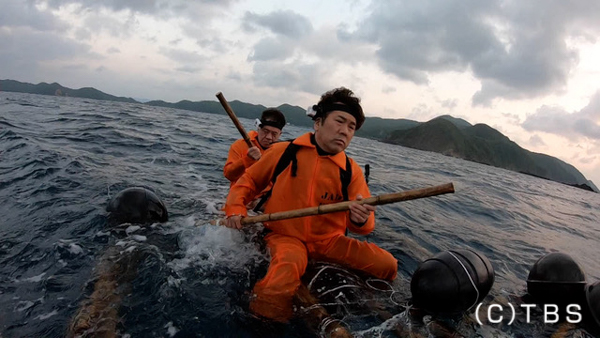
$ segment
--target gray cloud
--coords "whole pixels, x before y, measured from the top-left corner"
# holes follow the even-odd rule
[[[579,162],[586,164],[591,164],[597,161],[598,157],[599,156],[590,156],[588,157],[581,158],[580,157]]]
[[[521,119],[518,114],[503,112],[505,113],[501,113],[501,115],[505,120],[506,121],[512,125],[516,126],[520,126],[521,124]]]
[[[173,48],[159,47],[159,53],[178,63],[183,64],[202,64],[206,62],[207,58],[201,55],[196,52]]]
[[[49,0],[48,5],[52,8],[58,8],[65,5],[72,4],[80,5],[83,10],[90,9],[104,8],[115,11],[129,10],[133,12],[148,14],[154,14],[172,16],[185,15],[186,13],[200,15],[203,13],[194,13],[193,9],[197,10],[208,7],[223,7],[228,6],[237,0],[125,0]]]
[[[342,27],[339,36],[345,39],[357,39],[374,43],[379,47],[377,54],[379,64],[383,70],[395,75],[399,78],[419,84],[428,84],[430,74],[452,71],[461,71],[471,70],[482,83],[482,88],[473,98],[473,104],[489,105],[495,98],[519,99],[533,97],[562,90],[566,84],[569,74],[578,61],[578,52],[569,47],[567,40],[581,38],[592,39],[600,33],[600,1],[582,0],[570,2],[556,1],[550,2],[541,0],[518,2],[463,0],[435,1],[381,0],[373,3],[370,13],[354,32],[350,32]]]
[[[49,0],[48,5],[52,8],[59,8],[62,6],[72,4],[78,4],[84,9],[105,8],[116,11],[126,10],[127,9],[138,12],[145,13],[153,13],[157,11],[166,9],[169,6],[167,1],[155,0],[130,0],[126,1],[116,0]]]
[[[303,40],[300,45],[304,53],[317,56],[322,59],[330,60],[341,63],[351,64],[362,63],[373,58],[372,47],[368,44],[362,41],[350,40],[344,40],[339,37],[339,30],[329,27],[323,27],[313,32],[309,38]]]
[[[324,79],[329,79],[326,75],[328,70],[326,65],[318,64],[305,64],[298,62],[289,64],[266,62],[256,62],[253,68],[253,78],[255,83],[266,86],[276,88],[283,88],[302,91],[318,95],[328,90],[330,86]]]
[[[187,66],[181,66],[174,69],[180,72],[183,72],[192,74],[197,73],[201,71],[201,68],[199,67]]]
[[[58,9],[67,5],[75,5],[76,10],[83,15],[88,16],[93,13],[99,16],[103,15],[106,11],[100,11],[103,9],[112,12],[128,13],[132,18],[137,18],[139,14],[151,16],[155,19],[160,20],[168,20],[175,19],[179,21],[186,21],[191,22],[196,26],[200,26],[205,27],[209,26],[213,19],[224,16],[223,10],[240,0],[47,0],[48,7],[51,9]],[[120,33],[117,28],[111,32],[114,36],[119,36],[119,34],[128,34],[130,30],[125,30]],[[104,29],[112,28],[109,24]]]
[[[586,137],[591,139],[600,140],[600,91],[597,91],[592,97],[588,105],[578,112],[569,113],[562,108],[556,107],[542,106],[533,114],[528,116],[521,126],[528,131],[540,131],[560,135],[574,140],[580,137]]]
[[[456,99],[448,99],[441,102],[442,107],[447,108],[451,110],[458,106],[458,100]]]
[[[528,141],[528,144],[534,147],[539,147],[544,146],[546,145],[542,138],[538,135],[536,134],[532,136],[531,136]]]
[[[6,0],[2,2],[0,13],[0,27],[29,27],[35,30],[42,31],[61,31],[69,27],[68,24],[58,19],[51,13],[39,10],[33,2],[20,0]]]
[[[412,108],[410,113],[407,117],[408,119],[412,119],[418,121],[427,121],[436,116],[436,115],[432,108],[427,105],[428,104],[420,103]]]
[[[194,22],[182,22],[180,25],[184,35],[195,40],[197,45],[204,51],[207,51],[219,54],[224,54],[233,49],[239,48],[225,36],[220,32],[211,28],[206,26],[207,22],[200,23],[196,21]]]
[[[258,61],[281,60],[285,59],[289,57],[293,54],[294,48],[293,44],[281,39],[264,38],[257,43],[253,48],[253,52],[249,55],[248,60],[251,61]]]
[[[292,39],[299,39],[311,34],[313,31],[313,27],[311,23],[307,18],[292,11],[280,11],[272,12],[266,15],[261,15],[249,12],[244,15],[242,26],[247,32],[253,32],[256,30],[256,26],[266,28],[276,35],[280,35]]]
[[[66,61],[83,55],[89,57],[98,58],[98,56],[89,53],[90,49],[90,45],[75,42],[66,38],[61,35],[48,32],[33,31],[28,28],[14,28],[9,32],[0,29],[0,63],[4,77],[20,79],[28,75],[34,75],[39,71],[38,66],[38,62],[57,60]]]
[[[241,73],[236,71],[230,71],[226,76],[226,78],[231,80],[238,81],[236,82],[242,81],[243,78]]]
[[[102,32],[108,33],[111,37],[124,38],[130,37],[133,31],[138,25],[137,18],[132,14],[128,14],[127,20],[123,21],[117,18],[113,15],[109,13],[87,13],[84,25],[84,29],[89,31],[89,36],[98,35]]]
[[[383,85],[382,92],[386,94],[396,92],[397,90],[396,88],[388,85],[385,85],[384,87]]]

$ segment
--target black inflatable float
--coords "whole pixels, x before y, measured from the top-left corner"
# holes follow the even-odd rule
[[[557,252],[553,252],[545,255],[536,261],[530,271],[527,281],[527,289],[529,294],[533,297],[536,302],[543,304],[554,304],[561,305],[572,303],[582,303],[586,283],[586,279],[583,270],[577,262],[567,254]]]
[[[586,286],[585,291],[587,309],[590,315],[593,319],[597,327],[600,328],[600,281],[591,284]]]
[[[132,187],[123,190],[113,197],[107,206],[107,210],[110,214],[110,219],[118,224],[125,223],[138,223],[142,224],[158,222],[166,222],[168,219],[168,213],[164,204],[154,192],[142,187]]]
[[[450,315],[459,314],[468,310],[483,300],[493,285],[495,274],[492,266],[488,259],[482,254],[472,250],[451,250],[439,253],[421,263],[413,275],[411,281],[412,300],[414,307],[433,314]]]

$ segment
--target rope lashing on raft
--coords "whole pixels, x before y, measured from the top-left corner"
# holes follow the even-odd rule
[[[390,294],[389,298],[390,302],[398,306],[402,306],[402,304],[400,304],[393,299],[393,295],[397,293],[398,293],[398,291],[394,289],[392,285],[387,281],[379,279],[372,278],[368,278],[365,282],[366,285],[372,289],[376,291],[383,292],[390,292]],[[385,289],[378,288],[370,284],[374,281],[385,284],[389,287],[389,290],[383,290]]]
[[[463,263],[457,258],[453,252],[449,251],[448,251],[451,256],[460,264],[468,278],[471,283],[471,284],[476,292],[476,295],[474,303],[469,308],[469,309],[475,306],[477,303],[479,299],[479,290],[469,273],[469,272]]]
[[[322,321],[319,326],[319,332],[320,332],[322,336],[326,336],[327,333],[331,334],[345,326],[345,327],[349,327],[348,323],[347,323],[340,319],[334,319],[330,317],[325,317]],[[327,327],[332,324],[336,324],[334,323],[343,324],[345,325],[336,328],[331,331],[327,331]]]

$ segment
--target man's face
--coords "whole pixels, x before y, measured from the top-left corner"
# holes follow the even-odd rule
[[[258,129],[258,141],[263,148],[269,148],[274,142],[278,141],[278,140],[281,135],[281,130],[275,127],[269,126],[262,126],[264,127]]]
[[[356,118],[347,112],[339,111],[334,111],[329,113],[325,119],[317,119],[314,124],[316,142],[324,151],[332,154],[336,154],[346,149],[348,146],[355,132],[356,124]]]

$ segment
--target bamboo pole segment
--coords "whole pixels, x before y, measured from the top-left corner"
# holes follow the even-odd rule
[[[306,208],[247,217],[241,219],[242,225],[250,224],[267,221],[272,221],[289,219],[323,214],[344,211],[348,210],[351,203],[375,205],[381,205],[429,197],[454,192],[454,187],[452,183],[448,183],[426,188],[416,189],[395,193],[383,194],[366,198],[360,201],[351,201],[329,204]],[[222,225],[226,222],[223,218],[209,222],[213,225]],[[196,225],[203,225],[199,221]]]
[[[245,141],[249,148],[253,147],[249,137],[246,132],[244,128],[239,121],[237,117],[231,108],[229,104],[221,92],[217,92],[216,96],[219,100],[221,104],[233,122]]]

